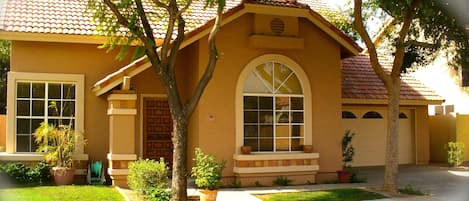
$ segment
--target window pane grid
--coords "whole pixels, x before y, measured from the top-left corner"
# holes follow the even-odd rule
[[[250,122],[244,122],[245,129],[250,126],[255,126],[256,134],[254,135],[246,133],[244,138],[245,142],[245,145],[256,145],[252,147],[254,152],[285,152],[300,151],[301,146],[304,142],[304,110],[300,109],[291,109],[290,105],[292,104],[291,99],[294,96],[278,96],[288,100],[283,103],[289,107],[277,107],[282,109],[277,110],[276,107],[269,109],[244,109],[245,112],[255,113],[257,117],[253,117]],[[261,126],[272,126],[272,137],[261,137]],[[254,106],[251,102],[251,107],[260,108],[262,107],[259,102],[259,98],[268,96],[249,96],[245,94],[245,101],[248,99],[252,100],[256,98],[257,102]],[[272,118],[277,118],[278,115],[288,116],[286,121],[277,121],[279,120],[271,121],[267,120],[269,117],[264,117],[260,115],[263,111],[264,116],[268,115]],[[294,115],[296,112],[300,117],[301,115],[300,122],[294,122]],[[283,135],[279,134],[278,126],[283,126]],[[296,125],[298,128],[298,133],[294,136],[293,129]],[[272,104],[275,105],[275,95],[272,99]],[[293,98],[304,98],[296,96]],[[257,123],[252,121],[257,120]],[[272,144],[265,144],[270,143]]]
[[[67,83],[55,82],[27,81],[18,81],[16,84],[16,125],[16,139],[17,143],[16,150],[18,152],[34,152],[37,146],[34,142],[34,138],[33,134],[36,128],[39,126],[40,122],[55,122],[64,121],[73,125],[75,121],[75,110],[76,106],[75,93],[75,83],[71,82]],[[57,102],[57,107],[61,110],[59,115],[51,116],[48,113],[49,110],[48,105],[53,101]],[[68,108],[67,116],[63,116],[63,110]],[[48,98],[51,91],[51,96],[55,96],[52,98]],[[66,93],[65,92],[64,86],[67,86]]]

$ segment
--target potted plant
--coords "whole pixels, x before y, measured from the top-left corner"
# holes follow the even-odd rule
[[[250,154],[252,150],[252,147],[250,146],[241,146],[241,153],[244,154]]]
[[[195,183],[199,189],[200,195],[200,201],[215,201],[217,196],[218,190],[219,185],[223,182],[221,182],[222,171],[225,167],[226,161],[224,160],[218,163],[214,155],[204,154],[200,148],[195,148],[195,157],[194,159],[195,163],[192,169],[192,176],[195,177]]]
[[[351,168],[350,162],[353,162],[353,158],[355,153],[354,148],[352,144],[353,137],[355,136],[355,133],[352,133],[351,130],[346,130],[342,139],[342,155],[343,169],[338,171],[337,170],[338,178],[340,183],[349,183],[350,179],[351,173],[349,169]]]
[[[45,160],[53,166],[51,169],[51,174],[53,177],[56,185],[67,185],[72,184],[75,171],[73,167],[73,155],[75,152],[75,145],[77,137],[82,134],[73,129],[71,123],[68,125],[63,125],[61,120],[59,120],[58,125],[50,124],[46,122],[42,122],[39,128],[37,128],[34,134],[35,140],[39,145],[37,152],[45,153]],[[49,107],[57,110],[55,103],[52,103]]]

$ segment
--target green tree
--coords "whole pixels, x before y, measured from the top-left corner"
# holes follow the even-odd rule
[[[382,82],[383,82],[388,93],[388,116],[386,142],[385,167],[383,190],[392,193],[397,193],[398,161],[399,112],[401,73],[416,63],[423,62],[431,57],[426,56],[428,52],[433,52],[439,49],[453,46],[456,50],[455,62],[461,68],[468,66],[469,46],[469,41],[462,25],[458,20],[456,16],[449,13],[446,6],[448,2],[433,0],[370,0],[365,3],[370,3],[371,8],[379,8],[395,19],[396,26],[394,26],[397,34],[388,35],[393,42],[393,47],[390,55],[386,55],[394,58],[391,72],[387,72],[380,63],[375,45],[372,40],[364,25],[363,11],[362,7],[364,3],[360,0],[354,0],[354,27],[357,31],[367,47],[370,57],[371,66]]]
[[[0,114],[6,114],[6,104],[7,84],[7,74],[10,68],[10,42],[8,41],[0,40]]]
[[[175,65],[180,47],[185,37],[185,22],[184,15],[188,10],[193,0],[159,0],[145,1],[145,7],[141,0],[88,0],[88,6],[93,13],[94,18],[99,22],[98,28],[109,38],[104,46],[111,49],[120,44],[123,56],[132,44],[138,44],[135,49],[134,55],[144,52],[151,63],[157,76],[166,90],[170,110],[173,120],[173,143],[174,147],[173,160],[172,184],[173,200],[187,201],[187,148],[189,119],[197,105],[204,90],[211,79],[219,55],[215,43],[215,37],[220,28],[222,14],[225,4],[225,0],[204,0],[205,7],[216,7],[217,13],[213,27],[208,37],[209,59],[204,72],[197,85],[191,97],[186,101],[181,100],[181,96],[177,83]],[[162,38],[155,37],[152,25],[164,25],[166,33]],[[119,31],[123,27],[125,32]]]

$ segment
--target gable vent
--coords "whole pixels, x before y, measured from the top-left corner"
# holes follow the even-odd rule
[[[280,19],[278,18],[274,18],[270,23],[270,27],[272,32],[276,35],[279,35],[283,33],[285,28],[285,26],[284,22]]]

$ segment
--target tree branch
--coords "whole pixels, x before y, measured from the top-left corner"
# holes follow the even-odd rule
[[[391,80],[389,76],[385,72],[382,67],[379,61],[375,45],[374,44],[364,26],[362,12],[362,0],[354,0],[354,27],[361,37],[367,46],[370,58],[371,65],[373,69],[378,76],[383,82],[386,86],[391,84]]]
[[[438,48],[438,45],[436,44],[424,42],[422,42],[415,40],[408,40],[408,41],[404,43],[404,47],[408,47],[414,45],[412,46],[417,46],[425,48],[435,49]]]
[[[159,7],[161,7],[167,10],[169,10],[169,6],[165,4],[158,0],[152,0],[153,3]]]
[[[182,14],[183,13],[188,9],[192,2],[192,0],[188,0],[187,4],[176,14],[175,18],[179,18]]]
[[[169,58],[169,62],[168,64],[169,70],[168,70],[170,74],[174,74],[175,72],[175,65],[177,58],[178,52],[179,54],[179,49],[185,37],[184,33],[185,31],[185,21],[182,16],[179,16],[178,21],[178,33],[176,38],[173,42],[171,48]]]
[[[136,5],[136,9],[142,23],[142,25],[146,35],[147,41],[142,41],[144,46],[146,47],[146,51],[148,52],[150,56],[156,59],[156,67],[157,65],[158,67],[161,62],[160,58],[156,51],[156,47],[157,45],[155,40],[153,31],[151,26],[145,13],[141,0],[137,0],[135,1]]]
[[[209,54],[209,59],[204,73],[200,79],[193,95],[189,101],[185,104],[184,111],[187,117],[190,117],[194,110],[202,95],[205,88],[212,77],[218,58],[218,51],[216,47],[215,38],[216,35],[220,29],[223,10],[224,5],[218,5],[217,14],[213,27],[210,33],[208,38]]]
[[[122,14],[118,9],[116,5],[109,0],[104,0],[104,2],[111,10],[117,18],[120,25],[127,27],[133,34],[134,34],[143,42],[147,41],[146,40],[146,38],[143,33],[137,26],[129,27],[129,23],[128,21]]]
[[[161,50],[162,66],[168,67],[168,48],[170,48],[171,44],[172,37],[174,29],[174,25],[176,21],[176,17],[175,19],[174,17],[178,11],[177,2],[174,0],[170,0],[169,5],[168,12],[169,16],[168,21],[168,25],[164,39]],[[165,73],[168,69],[164,69]]]
[[[400,31],[399,32],[399,36],[397,41],[396,42],[396,49],[394,57],[394,61],[391,74],[392,77],[397,77],[400,75],[402,68],[404,55],[405,53],[405,46],[404,42],[407,36],[410,29],[410,26],[415,16],[417,11],[417,7],[419,6],[420,2],[420,0],[413,0],[409,8],[406,12],[403,21],[404,19],[403,24]]]

